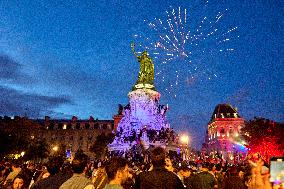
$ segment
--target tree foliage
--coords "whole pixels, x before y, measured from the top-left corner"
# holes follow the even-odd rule
[[[21,152],[25,152],[24,158],[27,160],[31,160],[39,158],[45,158],[48,152],[47,145],[44,140],[38,140],[35,136],[31,137],[31,131],[35,130],[40,128],[38,124],[32,121],[25,118],[20,118],[20,117],[13,119],[10,118],[6,116],[0,120],[0,157],[3,157],[9,154],[20,154]]]
[[[24,158],[24,159],[29,160],[37,160],[35,161],[48,157],[49,153],[49,150],[47,146],[46,141],[42,140],[38,140],[34,139],[35,140],[30,140],[30,142],[26,150],[26,152]]]
[[[283,123],[279,123],[263,118],[253,118],[255,119],[249,121],[245,123],[245,125],[241,130],[241,134],[246,143],[248,149],[248,153],[251,154],[259,153],[265,161],[269,161],[270,157],[276,156],[280,156],[284,154],[284,125]]]
[[[102,133],[96,137],[96,141],[94,143],[90,148],[90,151],[95,153],[97,159],[98,158],[104,157],[107,151],[107,145],[111,143],[112,142],[113,142],[115,135],[112,133],[107,133],[109,134],[103,133]]]

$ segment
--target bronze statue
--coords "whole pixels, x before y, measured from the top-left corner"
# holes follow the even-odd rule
[[[152,60],[150,56],[149,56],[147,51],[145,51],[140,55],[142,56],[138,56],[134,49],[135,45],[134,43],[131,43],[131,48],[135,56],[140,64],[140,68],[137,82],[135,83],[138,84],[149,84],[153,85],[154,83],[154,65]]]

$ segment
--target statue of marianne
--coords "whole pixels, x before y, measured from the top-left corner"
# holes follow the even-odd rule
[[[133,43],[131,43],[131,48],[135,56],[140,64],[140,68],[137,82],[135,83],[138,84],[149,84],[153,85],[154,83],[154,65],[152,60],[150,56],[149,56],[147,51],[145,51],[140,55],[142,56],[138,56],[136,51],[134,50],[135,44]]]

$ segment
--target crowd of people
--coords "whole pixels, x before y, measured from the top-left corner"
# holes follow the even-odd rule
[[[232,165],[221,163],[214,164],[205,161],[201,162],[189,162],[173,160],[162,147],[157,147],[151,150],[149,161],[141,162],[134,161],[131,159],[119,156],[114,156],[101,161],[92,161],[83,153],[77,153],[71,162],[65,160],[61,157],[50,157],[46,164],[35,164],[31,162],[24,164],[18,160],[14,161],[0,161],[0,188],[17,189],[271,189],[272,187],[269,181],[269,171],[263,172],[263,161],[260,159],[252,163],[246,162],[236,165]]]
[[[133,128],[127,136],[124,136],[123,133],[123,129],[121,128],[119,132],[116,133],[116,140],[118,140],[117,143],[125,143],[129,142],[131,143],[137,139],[139,139],[143,137],[143,133],[145,133],[150,143],[154,143],[157,141],[162,142],[160,143],[177,142],[177,136],[173,129],[167,128],[162,127],[160,131],[156,131],[155,129],[143,129],[138,133],[137,134]]]

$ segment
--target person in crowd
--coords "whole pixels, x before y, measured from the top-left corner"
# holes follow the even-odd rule
[[[2,184],[5,180],[5,175],[4,177],[5,173],[5,170],[6,172],[5,167],[6,166],[1,165],[0,168],[0,185],[2,185]]]
[[[50,176],[50,174],[47,169],[47,166],[45,165],[43,166],[37,166],[36,172],[33,174],[32,179],[30,183],[30,187],[35,183],[39,182],[41,180]]]
[[[104,164],[100,164],[102,165],[96,170],[92,176],[92,181],[96,189],[103,189],[106,185],[108,183],[108,179]]]
[[[4,185],[8,185],[13,182],[14,178],[19,174],[21,170],[20,166],[20,162],[16,160],[11,163],[12,173],[11,171],[5,180]]]
[[[151,157],[153,168],[153,170],[147,172],[143,172],[138,175],[135,184],[135,188],[138,189],[159,189],[163,188],[168,189],[183,189],[184,187],[181,181],[176,174],[172,172],[167,170],[165,167],[166,163],[165,164],[166,154],[164,149],[160,147],[157,147],[152,150]]]
[[[71,165],[73,172],[73,176],[65,182],[60,186],[60,189],[95,189],[93,184],[90,179],[86,178],[85,174],[87,171],[88,160],[88,156],[82,153],[78,153],[80,154],[75,155]]]
[[[23,165],[21,170],[18,175],[22,175],[21,176],[24,180],[24,185],[25,185],[24,187],[28,188],[33,176],[34,170],[35,172],[34,165],[33,163],[28,163],[30,164],[25,164]]]
[[[209,163],[209,171],[208,172],[212,174],[214,177],[215,179],[216,165],[213,163]]]
[[[215,172],[215,177],[217,182],[218,188],[219,189],[224,189],[225,185],[225,177],[223,173],[223,169],[221,164],[216,164],[215,167],[216,167]]]
[[[197,179],[197,172],[195,170],[191,170],[191,173],[189,177],[184,179],[184,183],[186,187],[186,189],[198,189],[193,187],[196,185],[194,183]]]
[[[217,182],[214,176],[210,173],[209,172],[209,163],[205,162],[203,162],[200,169],[201,169],[201,172],[197,174],[196,179],[193,183],[193,188],[196,189],[210,189],[217,188]]]
[[[237,169],[235,166],[233,166],[229,168],[229,175],[228,177],[225,181],[225,189],[246,189],[246,187],[241,178],[242,177],[239,177]]]
[[[14,189],[26,189],[27,187],[26,188],[24,178],[21,177],[21,175],[18,175],[14,178],[13,183],[11,188]]]
[[[108,177],[110,181],[109,182],[104,188],[105,189],[123,189],[122,184],[127,180],[129,176],[128,163],[126,159],[121,157],[112,157],[106,166],[105,169]]]
[[[188,166],[184,165],[181,165],[178,169],[178,170],[177,174],[180,179],[182,182],[184,186],[185,188],[186,186],[185,180],[189,178],[191,174],[191,170]]]
[[[48,162],[47,165],[47,170],[49,173],[51,175],[46,178],[40,180],[31,186],[31,189],[57,189],[68,179],[73,175],[69,174],[66,174],[62,173],[61,169],[63,164],[63,159],[60,157],[51,157]]]
[[[174,168],[172,164],[172,159],[171,161],[170,157],[166,157],[165,160],[165,168],[169,171],[174,172]]]
[[[247,183],[248,189],[270,189],[272,188],[270,183],[269,180],[269,170],[266,171],[268,172],[262,173],[262,168],[264,164],[263,160],[261,159],[257,160],[253,165],[252,163],[251,174],[250,178]]]

